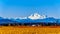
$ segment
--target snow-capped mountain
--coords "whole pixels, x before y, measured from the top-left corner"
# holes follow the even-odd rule
[[[20,17],[20,19],[29,19],[27,18],[34,20],[39,19],[43,19],[47,17],[45,15],[41,15],[37,13],[33,13],[35,14],[31,14],[30,16],[26,17]]]
[[[44,15],[40,15],[37,13],[33,13],[35,14],[31,14],[28,18],[33,19],[43,19],[47,17]]]
[[[37,13],[33,13],[35,14],[31,14],[31,15],[27,17],[22,17],[21,19],[21,17],[16,19],[14,18],[8,19],[10,18],[5,19],[7,18],[0,17],[0,23],[42,23],[40,22],[45,23],[57,23],[55,22],[60,23],[60,19],[56,19],[52,17],[47,17],[44,15],[40,15]]]

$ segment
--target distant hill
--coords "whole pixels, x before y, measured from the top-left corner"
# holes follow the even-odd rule
[[[28,18],[26,19],[10,19],[6,18],[8,19],[0,17],[0,24],[3,23],[17,23],[15,22],[19,23],[17,22],[22,23],[36,23],[40,22],[38,23],[43,22],[48,23],[48,22],[52,23],[56,23],[58,20],[58,23],[60,23],[60,19],[56,19],[52,17],[41,19],[37,19],[33,20]]]
[[[40,15],[37,13],[31,15],[27,17],[16,18],[18,19],[14,18],[6,18],[0,17],[0,24],[41,24],[39,23],[45,24],[52,23],[50,24],[55,23],[59,25],[60,25],[60,19],[57,19],[53,17],[47,17],[44,15]]]
[[[31,25],[35,24],[36,25],[40,24],[45,25],[56,25],[54,24],[60,25],[60,19],[56,19],[52,17],[50,17],[42,19],[29,19],[31,18],[23,19],[18,19],[20,18],[16,19],[12,18],[13,19],[4,18],[0,17],[0,25],[10,25],[8,24],[13,25],[24,25],[22,24],[27,25]]]

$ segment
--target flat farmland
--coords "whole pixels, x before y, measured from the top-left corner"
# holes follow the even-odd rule
[[[39,27],[35,26],[34,27],[32,26],[0,26],[0,34],[60,34],[60,26],[37,26]]]

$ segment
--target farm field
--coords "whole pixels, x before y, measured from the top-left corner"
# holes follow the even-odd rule
[[[39,27],[35,26],[34,27],[32,26],[0,26],[0,34],[60,34],[60,26],[37,26]]]

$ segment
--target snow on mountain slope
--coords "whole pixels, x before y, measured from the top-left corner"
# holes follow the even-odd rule
[[[18,19],[27,19],[27,17],[21,17]]]
[[[40,15],[37,13],[35,13],[31,15],[27,18],[34,19],[32,20],[37,19],[43,19],[47,17],[44,15]]]

